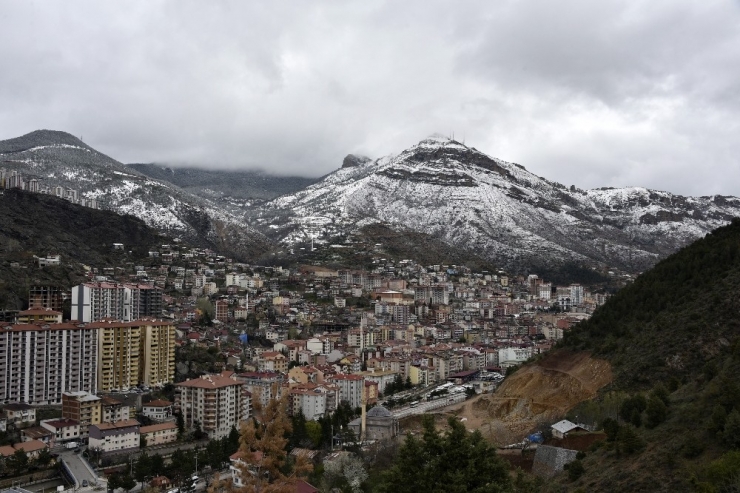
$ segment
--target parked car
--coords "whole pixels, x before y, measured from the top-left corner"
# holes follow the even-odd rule
[[[83,479],[82,483],[82,487],[88,487],[89,485],[88,481],[85,479]]]

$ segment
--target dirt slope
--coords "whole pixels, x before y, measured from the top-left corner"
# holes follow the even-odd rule
[[[559,419],[569,410],[580,402],[594,397],[599,389],[611,382],[612,378],[611,366],[607,361],[593,358],[586,352],[555,351],[537,363],[525,366],[506,379],[494,394],[479,396],[447,411],[461,418],[469,429],[480,429],[483,434],[499,446],[519,441],[540,423],[549,422]]]

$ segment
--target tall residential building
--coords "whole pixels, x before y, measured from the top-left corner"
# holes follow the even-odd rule
[[[361,406],[362,396],[364,384],[364,379],[362,376],[354,374],[345,374],[339,373],[328,378],[327,380],[339,388],[341,401],[346,401],[353,409]]]
[[[84,283],[74,287],[72,291],[72,302],[71,319],[83,322],[93,322],[108,319],[124,321],[130,321],[148,317],[157,317],[161,315],[162,307],[162,292],[160,288],[146,284],[126,284],[111,282],[101,282],[97,283]]]
[[[578,284],[570,284],[570,296],[572,305],[579,306],[583,304],[584,294],[584,290],[582,286]]]
[[[37,307],[46,308],[61,312],[64,300],[68,298],[69,292],[61,288],[53,286],[48,286],[38,285],[36,286],[32,286],[29,290],[29,307]]]
[[[176,392],[175,409],[181,413],[186,427],[191,428],[198,422],[203,432],[207,433],[210,439],[217,439],[227,436],[233,427],[240,428],[240,422],[249,418],[249,410],[251,406],[251,396],[232,372],[224,372],[220,374],[206,375],[176,384]]]
[[[144,357],[140,359],[140,369],[139,374],[140,382],[148,386],[159,386],[174,381],[175,369],[175,346],[176,332],[175,327],[171,322],[151,321],[139,321],[144,323],[141,339],[141,353]]]
[[[46,325],[18,324],[0,326],[0,403],[21,402],[37,405],[60,404],[64,391],[85,391],[93,393],[98,391],[96,376],[98,372],[98,348],[97,331],[93,328],[71,324],[50,324]]]
[[[137,326],[133,327],[126,323],[114,322],[96,322],[86,325],[98,329],[99,333],[99,366],[97,376],[99,389],[104,392],[117,391],[124,391],[139,384],[139,359],[141,355],[141,328]]]
[[[125,389],[144,383],[150,386],[157,386],[174,381],[175,370],[174,351],[175,326],[168,322],[143,320],[132,322],[102,322],[87,324],[54,323],[46,324],[0,324],[0,403],[17,402],[39,405],[63,404],[63,393],[70,393],[69,398],[78,398],[80,392],[94,394],[98,392]],[[70,414],[70,419],[83,420]]]
[[[433,305],[445,305],[449,304],[449,293],[446,286],[421,286],[416,288],[415,289],[415,301],[419,301]]]
[[[152,387],[174,381],[175,365],[174,357],[175,347],[175,326],[168,322],[140,320],[132,322],[97,322],[86,325],[99,330],[99,359],[98,386],[101,391],[125,390],[142,383]]]

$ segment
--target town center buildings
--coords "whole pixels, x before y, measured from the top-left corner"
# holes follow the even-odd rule
[[[0,324],[0,403],[19,402],[36,405],[61,404],[63,392],[83,391],[93,393],[127,389],[143,383],[151,387],[174,381],[175,326],[168,322],[149,320],[139,320],[132,322],[100,322],[88,324],[66,323],[42,324]]]

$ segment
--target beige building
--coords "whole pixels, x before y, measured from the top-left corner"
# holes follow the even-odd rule
[[[18,323],[33,323],[37,324],[62,323],[62,312],[53,310],[46,308],[35,307],[24,311],[19,312],[17,318]]]
[[[167,422],[165,423],[160,423],[148,426],[144,426],[140,427],[140,431],[141,439],[147,447],[152,446],[175,442],[177,439],[177,425],[173,422]]]
[[[148,386],[159,386],[174,381],[175,367],[175,346],[176,332],[175,327],[171,322],[153,321],[138,321],[146,325],[142,326],[141,352],[143,356],[140,360],[140,378],[142,383]]]
[[[99,351],[100,359],[98,381],[99,390],[106,392],[115,391],[124,391],[141,383],[150,386],[158,386],[174,380],[175,366],[175,326],[169,322],[142,320],[131,322],[97,322],[86,325],[99,330]]]
[[[273,372],[286,373],[288,364],[286,357],[282,353],[276,352],[266,352],[261,355],[259,362],[259,370],[265,372]]]
[[[203,432],[207,433],[210,439],[217,439],[227,436],[234,427],[239,429],[241,421],[248,419],[251,406],[251,394],[245,390],[244,383],[236,379],[236,375],[232,372],[222,372],[221,374],[205,375],[176,384],[176,392],[175,409],[181,413],[186,427],[193,428],[198,422]]]
[[[141,350],[141,327],[121,322],[94,322],[86,325],[99,330],[99,357],[98,387],[101,392],[125,391],[139,383],[139,373]]]

